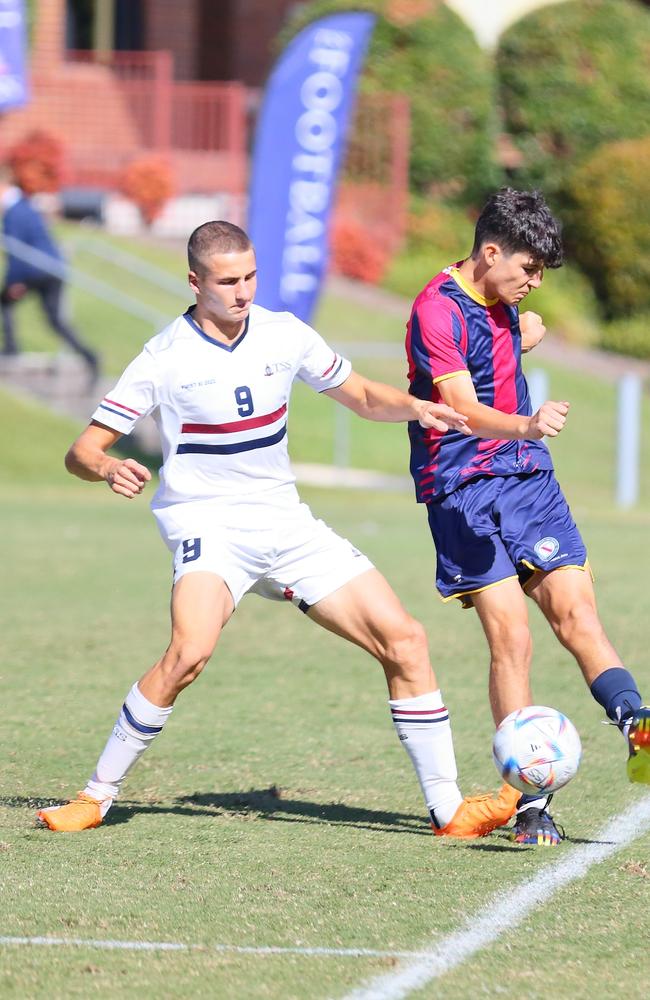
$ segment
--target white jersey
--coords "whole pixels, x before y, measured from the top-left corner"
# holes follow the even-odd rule
[[[140,418],[150,413],[157,423],[161,439],[163,464],[160,474],[160,486],[151,504],[154,509],[201,499],[235,501],[239,498],[262,500],[275,495],[295,494],[295,479],[290,466],[287,442],[288,405],[293,380],[298,377],[318,392],[340,386],[352,372],[350,362],[336,354],[313,329],[289,313],[275,313],[253,304],[243,333],[232,346],[210,339],[193,319],[191,309],[146,343],[141,354],[131,362],[117,383],[94,411],[93,420],[128,435]]]

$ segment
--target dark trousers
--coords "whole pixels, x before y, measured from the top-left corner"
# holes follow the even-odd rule
[[[97,355],[80,340],[75,330],[63,319],[62,301],[63,281],[53,276],[27,286],[27,291],[36,293],[39,297],[44,313],[51,328],[59,337],[84,359],[91,369],[97,370]],[[6,289],[2,290],[0,297],[4,342],[3,353],[8,354],[17,354],[18,350],[15,334],[13,311],[17,303],[7,295]]]

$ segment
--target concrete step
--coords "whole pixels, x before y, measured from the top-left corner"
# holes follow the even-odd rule
[[[81,427],[88,422],[98,403],[115,383],[115,378],[93,377],[84,361],[76,355],[65,352],[54,354],[33,352],[7,356],[0,354],[0,387],[12,393],[34,399],[53,411],[79,421]],[[152,418],[144,418],[134,429],[133,436],[138,448],[147,454],[156,455],[160,452],[159,436]]]

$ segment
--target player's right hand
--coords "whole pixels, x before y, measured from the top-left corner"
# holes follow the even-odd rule
[[[570,404],[565,401],[560,402],[546,401],[530,419],[529,426],[529,433],[527,437],[538,440],[545,436],[554,437],[558,435],[564,427]]]
[[[467,426],[467,417],[446,404],[418,400],[418,421],[423,428],[432,428],[444,432],[451,429],[457,430],[466,435],[470,435],[471,431]]]
[[[542,340],[546,332],[546,328],[540,315],[530,310],[519,314],[519,323],[521,335],[521,347],[522,353],[527,353],[536,347]]]
[[[115,459],[105,474],[105,479],[112,492],[130,499],[134,498],[142,492],[147,482],[151,480],[151,473],[147,467],[130,458],[123,460]]]

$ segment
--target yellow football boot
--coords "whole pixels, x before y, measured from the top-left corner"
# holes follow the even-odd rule
[[[634,713],[628,734],[629,756],[627,763],[627,771],[630,782],[650,784],[650,707],[642,706]]]

